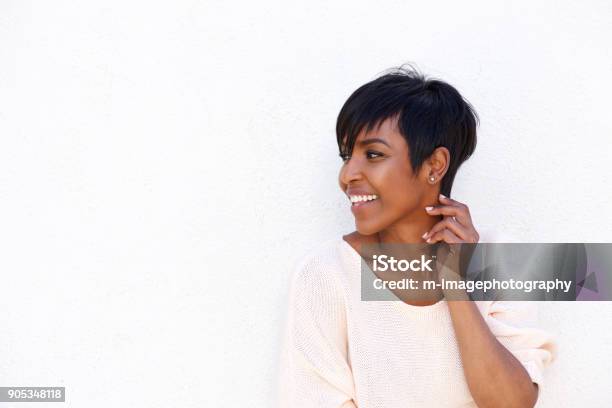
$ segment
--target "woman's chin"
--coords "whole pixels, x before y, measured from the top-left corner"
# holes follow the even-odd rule
[[[379,232],[380,230],[381,229],[374,227],[376,226],[369,225],[365,225],[361,223],[356,223],[356,229],[359,234],[366,236],[373,235]]]

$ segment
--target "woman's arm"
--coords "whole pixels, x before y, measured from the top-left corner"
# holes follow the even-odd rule
[[[455,333],[468,386],[475,401],[479,407],[534,407],[538,397],[538,385],[531,379],[534,374],[540,382],[538,361],[543,362],[552,358],[552,345],[540,332],[511,325],[505,325],[503,319],[513,320],[518,315],[512,307],[503,307],[502,302],[494,303],[497,310],[493,311],[497,318],[492,318],[496,333],[492,331],[476,304],[470,300],[466,292],[459,290],[452,290],[445,294]],[[443,267],[437,272],[445,278],[462,279],[457,247],[464,243],[478,243],[479,236],[472,222],[468,207],[464,204],[440,195],[441,206],[427,207],[427,212],[433,216],[444,215],[443,220],[436,224],[423,238],[429,243],[444,242],[455,248],[438,257],[438,261],[445,259]],[[522,347],[517,353],[530,364],[530,373],[508,348],[512,341],[517,341]],[[501,344],[496,335],[502,336],[510,344]]]
[[[289,290],[289,307],[283,338],[278,380],[280,408],[356,408],[354,380],[348,358],[348,349],[347,328],[344,299],[335,279],[334,272],[321,259],[309,257],[298,265],[291,278]]]
[[[528,373],[523,366],[496,338],[491,332],[483,317],[474,302],[468,300],[463,301],[455,300],[447,302],[451,316],[460,352],[465,375],[469,389],[478,407],[534,407],[538,397],[538,387],[532,381]]]

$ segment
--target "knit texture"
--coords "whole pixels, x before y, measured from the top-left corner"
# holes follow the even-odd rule
[[[304,257],[298,262],[290,281],[289,306],[285,327],[279,371],[279,403],[282,408],[349,408],[476,407],[467,385],[447,303],[443,300],[430,306],[412,306],[400,301],[360,301],[361,257],[344,239],[334,239],[324,243]],[[475,302],[493,334],[523,365],[535,383],[543,387],[542,371],[556,356],[555,343],[550,335],[536,327],[537,302],[479,301]]]

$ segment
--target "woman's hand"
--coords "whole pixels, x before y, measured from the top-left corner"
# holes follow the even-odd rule
[[[438,279],[453,280],[461,280],[465,275],[465,270],[476,245],[467,245],[464,249],[461,244],[476,244],[479,240],[479,235],[474,226],[467,205],[440,195],[440,201],[442,205],[426,208],[427,213],[433,216],[443,215],[443,220],[434,225],[430,231],[423,235],[423,239],[428,243],[433,244],[440,242],[445,243],[437,247],[436,256],[436,269]],[[464,298],[464,293],[460,291],[459,294],[445,291],[447,298]]]
[[[468,206],[455,200],[446,197],[440,193],[439,201],[442,205],[430,207],[426,207],[427,213],[432,216],[443,215],[443,220],[434,225],[430,231],[423,235],[423,239],[428,243],[445,242],[449,244],[464,243],[477,243],[479,240],[479,235],[474,226],[471,217]]]
[[[467,384],[477,406],[515,406],[534,407],[538,397],[538,388],[522,364],[492,333],[480,310],[463,289],[442,285],[442,289],[447,303],[459,349]],[[426,208],[427,213],[433,216],[444,215],[443,220],[437,223],[423,238],[427,243],[436,244],[436,277],[447,281],[463,279],[467,265],[480,237],[472,222],[468,207],[464,204],[440,195],[440,205]],[[493,379],[491,372],[497,373]]]

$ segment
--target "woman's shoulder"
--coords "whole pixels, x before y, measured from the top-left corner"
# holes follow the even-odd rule
[[[338,301],[342,291],[342,284],[339,278],[342,274],[346,264],[344,260],[346,249],[342,247],[342,242],[341,238],[335,238],[322,241],[313,246],[295,261],[291,272],[290,283],[290,292],[292,297],[307,303],[318,302],[334,302]]]
[[[312,246],[297,259],[294,264],[294,274],[301,276],[302,280],[308,277],[325,280],[333,279],[332,276],[341,276],[351,272],[355,267],[359,267],[359,257],[355,244],[355,236],[350,234],[334,238],[326,239]]]
[[[323,266],[338,259],[342,250],[342,238],[331,238],[319,242],[313,245],[309,248],[297,259],[296,264],[301,267],[318,265]]]

